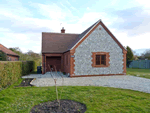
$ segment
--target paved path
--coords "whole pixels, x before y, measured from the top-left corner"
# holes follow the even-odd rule
[[[98,86],[111,87],[127,89],[135,90],[143,92],[150,93],[150,79],[143,78],[134,76],[122,75],[118,75],[120,76],[104,76],[88,77],[82,77],[70,78],[66,76],[64,76],[64,81],[63,85],[66,86]],[[39,87],[40,86],[54,86],[54,80],[50,77],[48,77],[48,74],[44,74],[46,75],[40,75],[44,77],[38,78],[37,76],[35,81],[34,79],[31,83],[31,84]],[[62,79],[59,77],[58,76],[57,83],[58,86],[62,86]]]

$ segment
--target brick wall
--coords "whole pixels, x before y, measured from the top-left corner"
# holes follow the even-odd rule
[[[70,75],[70,51],[67,52],[63,54],[63,57],[64,61],[63,59],[64,63],[63,61],[64,67],[63,65],[64,69],[64,73],[65,71],[68,75],[68,72]]]
[[[15,56],[8,55],[6,56],[11,58],[11,61],[18,61],[19,59],[19,57]]]

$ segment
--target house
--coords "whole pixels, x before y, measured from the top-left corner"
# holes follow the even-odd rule
[[[51,70],[50,69],[50,68],[55,69],[54,66],[55,64],[57,71],[61,71],[66,73],[72,77],[94,76],[111,75],[125,75],[126,73],[126,55],[127,51],[102,22],[103,21],[99,20],[83,32],[80,34],[75,34],[65,33],[65,29],[63,28],[62,27],[61,33],[42,32],[42,70],[43,68],[42,72],[43,74]]]
[[[0,52],[5,54],[7,58],[6,60],[9,61],[18,61],[19,59],[19,55],[15,53],[1,44],[0,45]],[[1,57],[1,56],[0,55],[0,57]]]

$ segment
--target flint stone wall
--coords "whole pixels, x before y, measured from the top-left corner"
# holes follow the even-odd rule
[[[75,68],[75,75],[90,75],[107,74],[122,74],[123,72],[123,55],[122,50],[120,47],[112,38],[105,30],[100,24],[82,43],[76,48],[75,52],[74,56],[75,54]],[[92,67],[92,52],[109,52],[110,58],[109,56],[110,61],[109,64],[111,65],[108,67]],[[101,28],[101,30],[98,29]]]

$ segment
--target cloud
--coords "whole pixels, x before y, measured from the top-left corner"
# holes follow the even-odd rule
[[[41,33],[23,33],[25,34],[19,33],[11,33],[7,32],[9,33],[5,34],[4,35],[0,42],[5,46],[9,48],[10,47],[18,47],[22,50],[24,51],[22,52],[27,52],[29,50],[33,50],[35,52],[39,53],[41,50],[41,43],[38,42],[41,42]],[[35,46],[39,46],[40,49],[36,49],[32,47]],[[26,47],[26,51],[25,49]]]
[[[62,6],[66,9],[71,13],[71,10],[66,6],[60,2],[61,6]]]
[[[126,31],[121,31],[118,29],[113,28],[109,28],[110,30],[116,38],[120,41],[123,46],[128,46],[132,48],[133,50],[140,49],[150,48],[149,43],[150,39],[148,38],[150,35],[150,33],[141,34],[134,36],[128,36],[128,32]]]
[[[21,2],[17,0],[6,0],[1,3],[0,4],[0,8],[1,8],[0,12],[0,16],[2,13],[2,15],[9,16],[13,16],[18,15],[24,17],[28,17],[26,16],[30,17],[33,16],[33,15],[30,10],[23,6]]]
[[[79,23],[85,24],[86,23],[90,23],[93,22],[91,23],[95,22],[104,17],[105,14],[106,16],[106,13],[102,12],[101,13],[97,12],[87,12],[89,13],[84,13],[84,14],[78,22]]]
[[[10,30],[11,29],[4,28],[0,28],[0,32],[9,32]]]
[[[87,9],[87,10],[91,10],[88,6]]]
[[[136,0],[134,1],[140,4],[140,5],[146,8],[150,8],[149,1],[150,0]]]
[[[110,5],[114,5],[119,1],[117,0],[112,0],[110,4]]]
[[[34,3],[31,5],[38,9],[39,13],[44,16],[50,19],[55,20],[61,20],[65,19],[66,15],[65,11],[64,13],[63,10],[61,8],[54,3],[48,4],[49,5],[37,3]]]
[[[141,34],[150,32],[150,14],[147,13],[147,11],[146,13],[142,7],[136,7],[132,8],[129,8],[127,9],[114,11],[113,14],[110,14],[116,17],[116,20],[113,22],[112,27],[116,27],[114,28],[121,30],[121,31],[125,31],[129,32],[127,33],[129,36],[133,36]]]
[[[79,10],[71,5],[71,3],[67,0],[66,1],[66,2],[70,7],[72,9],[75,11],[79,12]]]

